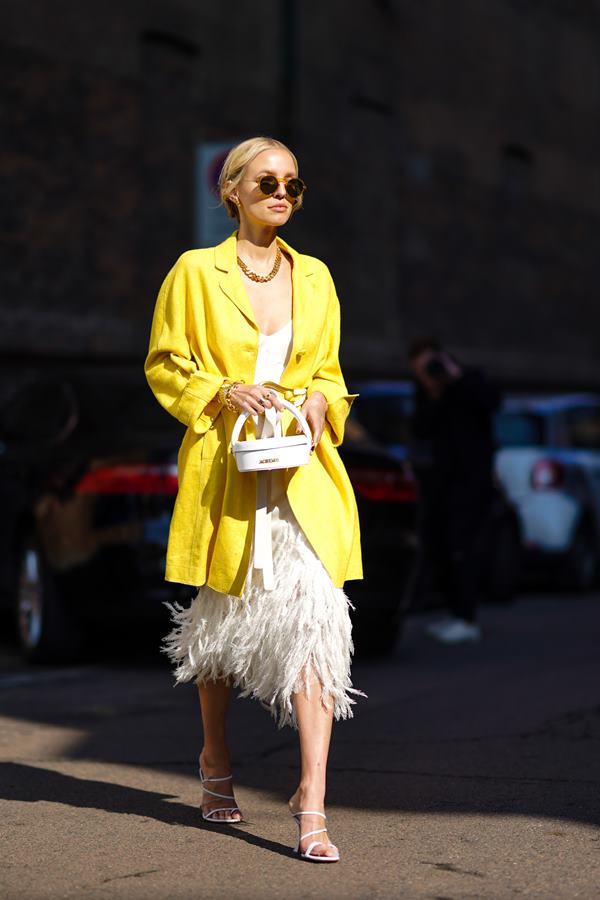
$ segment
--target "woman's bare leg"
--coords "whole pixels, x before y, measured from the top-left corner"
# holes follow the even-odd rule
[[[310,684],[310,695],[299,693],[294,694],[294,706],[299,730],[301,765],[299,787],[289,801],[290,811],[309,810],[324,812],[326,785],[326,769],[333,722],[333,706],[330,700],[326,709],[321,700],[321,686],[316,680]],[[330,842],[326,833],[313,835],[301,842],[301,850],[306,850],[310,842],[321,839],[324,844],[313,847],[312,855],[337,855],[336,849]],[[302,833],[312,831],[323,827],[327,824],[322,818],[315,816],[303,816],[299,818]]]
[[[204,739],[203,747],[199,759],[200,765],[206,778],[221,777],[231,774],[229,751],[226,738],[226,718],[231,692],[231,687],[227,680],[218,680],[198,685],[198,689],[202,719]],[[202,806],[204,814],[209,813],[211,809],[235,806],[235,800],[226,800],[214,797],[204,792]],[[233,795],[233,780],[227,780],[206,785],[210,790],[227,795]],[[214,822],[224,818],[235,818],[241,820],[242,816],[239,812],[224,812],[216,812],[211,818]]]

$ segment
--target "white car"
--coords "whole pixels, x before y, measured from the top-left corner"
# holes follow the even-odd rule
[[[590,589],[596,579],[600,557],[600,394],[581,393],[549,396],[505,396],[502,408],[495,414],[495,435],[498,447],[495,458],[496,474],[516,509],[520,520],[526,562],[550,572],[556,562],[562,583],[578,590]]]

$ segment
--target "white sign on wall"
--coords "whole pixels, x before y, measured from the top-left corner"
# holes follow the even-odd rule
[[[199,144],[196,149],[195,170],[195,246],[200,247],[210,247],[218,244],[228,237],[237,226],[236,220],[231,219],[220,202],[218,191],[218,179],[225,157],[237,141],[228,142],[207,142]]]

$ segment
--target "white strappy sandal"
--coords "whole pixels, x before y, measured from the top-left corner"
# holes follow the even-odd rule
[[[301,841],[307,837],[322,833],[327,832],[327,828],[318,829],[310,831],[304,834],[301,833],[301,821],[299,817],[306,815],[314,815],[326,819],[325,814],[317,811],[301,811],[297,812],[291,812],[291,815],[296,818],[299,830],[299,836],[294,852],[298,853],[301,858],[316,862],[337,862],[340,858],[338,848],[332,844],[326,845],[331,847],[336,851],[337,855],[313,855],[311,852],[315,846],[322,844],[325,846],[325,842],[316,840],[311,842],[304,852],[300,850]]]
[[[231,813],[237,812],[241,813],[239,806],[231,806],[229,807],[222,807],[213,809],[206,813],[202,812],[202,818],[206,821],[216,824],[238,824],[243,821],[243,818],[231,818]],[[205,778],[201,767],[199,767],[199,775],[202,783],[202,787],[205,792],[213,797],[222,799],[231,800],[236,798],[232,795],[224,795],[211,790],[205,787],[205,783],[228,781],[232,779],[232,775],[220,777]],[[218,812],[226,812],[230,813],[230,817],[215,819],[211,817]]]

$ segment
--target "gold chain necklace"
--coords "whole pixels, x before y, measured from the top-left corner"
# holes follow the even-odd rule
[[[237,263],[247,277],[256,282],[267,282],[274,278],[279,270],[281,264],[282,254],[280,248],[277,247],[276,255],[274,265],[270,273],[266,275],[261,275],[254,272],[247,266],[239,256],[237,256]]]

